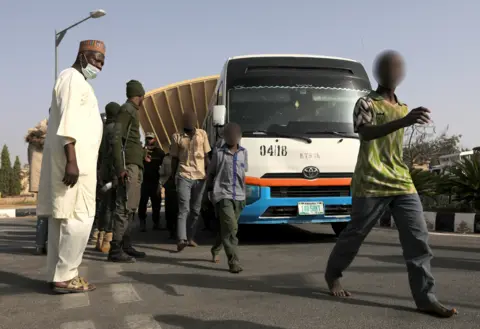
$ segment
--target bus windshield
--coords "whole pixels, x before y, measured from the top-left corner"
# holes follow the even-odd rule
[[[229,121],[240,124],[247,137],[249,133],[261,131],[266,132],[270,131],[274,132],[301,133],[330,132],[353,133],[353,108],[359,97],[365,95],[370,91],[356,89],[318,86],[284,86],[250,86],[246,87],[240,86],[230,89],[228,93],[228,103]]]

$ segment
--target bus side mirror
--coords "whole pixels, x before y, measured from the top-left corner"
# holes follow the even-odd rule
[[[216,127],[225,125],[226,117],[226,109],[225,105],[215,105],[213,108],[213,125]]]

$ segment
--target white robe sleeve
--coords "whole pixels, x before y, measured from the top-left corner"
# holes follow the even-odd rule
[[[60,120],[57,135],[65,138],[64,145],[78,140],[89,129],[85,124],[85,114],[81,107],[87,102],[88,94],[88,90],[86,87],[87,82],[84,79],[82,75],[74,73],[67,77],[59,84],[57,91],[57,97],[60,113]]]

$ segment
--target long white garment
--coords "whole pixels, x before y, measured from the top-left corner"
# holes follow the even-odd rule
[[[48,223],[47,280],[49,282],[65,282],[71,280],[79,275],[78,270],[83,258],[83,255],[87,245],[91,228],[95,217],[82,216],[76,215],[76,218],[64,219],[49,219]]]
[[[97,99],[91,86],[76,69],[68,68],[60,73],[54,88],[42,163],[37,210],[37,215],[57,218],[70,219],[78,217],[94,217],[95,212],[96,176],[97,159],[103,131],[103,126],[99,111]],[[72,188],[67,187],[62,181],[65,171],[66,160],[64,146],[69,138],[75,140],[75,148],[80,175],[77,184]]]
[[[37,215],[53,218],[49,221],[47,267],[49,282],[62,282],[71,280],[77,276],[94,218],[96,202],[95,203],[98,150],[100,146],[103,130],[103,126],[98,107],[98,103],[92,87],[76,69],[70,68],[61,72],[54,88],[42,163],[37,210]],[[65,172],[66,158],[63,145],[74,139],[79,173],[78,181],[74,187],[68,187],[62,182]]]

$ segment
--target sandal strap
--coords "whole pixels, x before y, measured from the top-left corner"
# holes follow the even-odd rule
[[[78,277],[73,279],[68,283],[67,288],[70,288],[80,290],[88,290],[89,286],[88,287],[88,283],[85,283],[84,279],[80,277]]]

